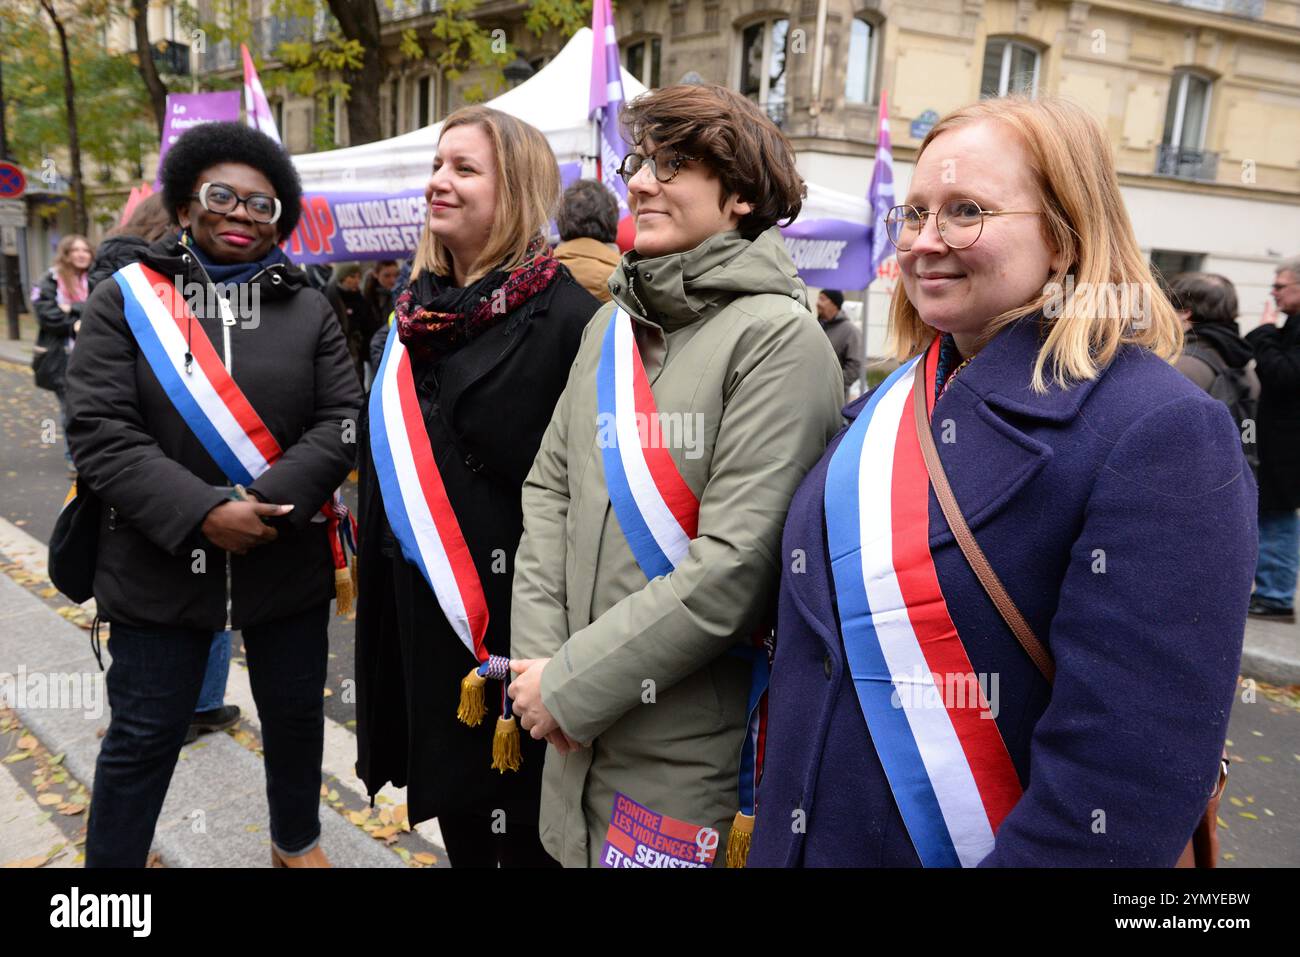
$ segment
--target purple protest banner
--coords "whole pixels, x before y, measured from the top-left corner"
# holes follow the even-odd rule
[[[168,94],[166,100],[166,113],[163,134],[161,140],[158,167],[160,173],[167,152],[180,136],[193,127],[204,123],[222,121],[238,121],[240,116],[240,91],[224,91],[220,92],[190,94]],[[155,190],[161,186],[161,179],[155,179]]]
[[[863,223],[829,218],[822,218],[796,222],[781,230],[787,248],[800,276],[808,285],[823,288],[854,288],[871,269],[870,227]]]

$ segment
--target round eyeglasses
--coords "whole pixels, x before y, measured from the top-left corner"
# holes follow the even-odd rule
[[[626,184],[639,172],[642,167],[648,165],[652,176],[660,183],[670,183],[678,174],[685,163],[697,159],[679,153],[670,148],[662,150],[651,156],[647,156],[634,152],[627,154],[622,161],[617,172]]]
[[[257,223],[266,224],[276,223],[281,214],[281,203],[276,197],[261,193],[254,193],[241,197],[235,190],[221,183],[205,182],[197,194],[192,194],[191,198],[197,199],[206,211],[221,214],[230,214],[242,203],[250,219]]]
[[[937,210],[922,210],[910,205],[894,206],[885,217],[886,233],[891,243],[901,252],[909,251],[923,230],[928,216],[935,215],[939,236],[948,247],[955,249],[964,249],[974,244],[981,235],[985,219],[994,216],[1022,214],[1042,214],[1040,210],[1019,211],[1011,210],[984,210],[974,200],[956,199],[945,203]]]

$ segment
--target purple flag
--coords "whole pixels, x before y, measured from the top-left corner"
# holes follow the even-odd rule
[[[878,141],[875,161],[867,197],[871,224],[870,241],[870,269],[864,288],[874,280],[881,263],[894,253],[886,235],[884,218],[895,203],[894,179],[886,93],[882,90],[879,114]]]
[[[166,112],[163,135],[161,141],[158,166],[159,174],[167,152],[180,136],[194,126],[217,121],[239,121],[239,91],[188,94],[168,94],[166,98]],[[161,180],[155,179],[155,189],[161,188]]]
[[[620,58],[610,0],[593,0],[593,49],[589,104],[589,117],[596,122],[599,133],[599,163],[602,181],[618,196],[621,214],[626,212],[627,187],[616,172],[624,155],[631,151],[621,134],[618,118],[624,99],[621,78]]]

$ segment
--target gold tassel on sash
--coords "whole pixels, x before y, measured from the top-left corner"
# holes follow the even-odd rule
[[[742,812],[736,813],[728,839],[726,851],[726,867],[731,868],[745,868],[751,845],[755,818]]]
[[[494,734],[492,751],[493,757],[492,768],[502,773],[520,770],[522,759],[519,730],[514,715],[508,717],[504,716],[498,718]]]
[[[336,607],[336,615],[340,616],[352,613],[355,594],[355,580],[347,567],[335,568],[334,576]]]
[[[457,717],[463,723],[471,727],[477,727],[483,720],[487,713],[485,701],[485,692],[486,678],[478,673],[477,666],[461,681],[461,691]]]

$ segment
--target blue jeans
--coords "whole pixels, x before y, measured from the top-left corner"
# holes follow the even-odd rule
[[[111,720],[97,760],[85,849],[86,867],[143,867],[177,759],[201,689],[213,639],[213,631],[163,627],[134,628],[115,623],[108,641],[113,660],[106,677]],[[296,615],[243,630],[250,682],[262,728],[272,843],[285,854],[302,854],[315,846],[320,837],[319,808],[324,725],[323,698],[328,652],[328,603]]]
[[[1259,516],[1259,552],[1255,578],[1254,597],[1275,605],[1288,608],[1293,607],[1297,585],[1297,576],[1300,572],[1300,518],[1295,510],[1261,510]]]
[[[213,636],[203,682],[195,712],[201,712],[214,710],[223,707],[230,664],[232,633],[228,631],[220,631]]]

